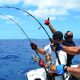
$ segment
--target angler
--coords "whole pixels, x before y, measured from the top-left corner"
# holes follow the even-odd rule
[[[68,46],[76,46],[74,41],[73,40],[73,33],[71,31],[67,31],[64,35],[64,39],[62,43],[63,45]],[[52,33],[53,35],[56,31],[52,25],[51,24],[49,18],[45,20],[45,24],[48,26]],[[65,65],[70,66],[72,64],[72,60],[74,57],[74,55],[67,54],[67,64]],[[73,80],[78,79],[72,75],[71,75],[69,79],[69,80]]]
[[[44,55],[47,55],[46,53],[50,54],[51,55],[53,53],[51,44],[52,45],[52,43],[46,46],[44,49],[38,48],[36,44],[31,44],[31,46],[33,50],[37,50],[40,53]],[[67,62],[67,56],[65,52],[61,51],[58,52],[58,57],[59,57],[60,61],[58,61],[58,59],[56,57],[53,59],[55,61],[55,65],[63,64],[66,65],[66,62]],[[58,41],[59,43],[62,43],[62,40],[63,40],[63,34],[60,32],[59,31],[56,31],[53,36],[53,41]],[[57,76],[55,80],[61,79],[62,80],[62,76]],[[53,75],[53,78],[51,80],[54,79],[54,73],[52,74]],[[49,68],[50,68],[50,65],[49,65]],[[60,77],[57,79],[57,77]],[[33,46],[35,46],[34,48]],[[55,56],[57,56],[54,54]],[[43,66],[42,64],[41,66]],[[66,80],[66,79],[63,79]],[[47,52],[48,51],[48,52]],[[42,62],[41,62],[42,63]],[[65,78],[66,78],[66,77]]]

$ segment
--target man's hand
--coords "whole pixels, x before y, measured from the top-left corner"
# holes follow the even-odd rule
[[[56,67],[56,72],[59,74],[64,74],[67,70],[67,66],[66,66],[62,64],[57,66]]]
[[[47,20],[46,19],[44,23],[47,25],[51,24],[50,23],[49,18]]]
[[[30,44],[30,45],[33,50],[37,50],[37,45],[33,43]]]
[[[56,72],[56,68],[54,64],[51,64],[50,68],[51,66],[50,70],[53,70],[51,71]]]

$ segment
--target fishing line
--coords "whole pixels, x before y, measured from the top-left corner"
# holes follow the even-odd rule
[[[29,15],[39,23],[39,24],[43,29],[47,35],[51,43],[53,42],[45,28],[43,26],[38,20],[39,19],[35,19],[37,18],[35,17],[31,14],[25,10],[15,7],[5,6],[1,7],[0,8],[13,8],[13,9],[22,11]],[[22,28],[20,26],[20,28],[28,38],[28,39],[30,42],[31,44],[31,41]],[[37,54],[37,51],[36,52]]]
[[[0,7],[1,8],[11,8],[22,11],[26,13],[32,17],[32,18],[36,20],[43,29],[47,35],[51,43],[52,43],[52,40],[45,28],[43,26],[38,19],[35,18],[37,17],[35,17],[31,14],[25,10],[20,8],[7,6],[2,6],[4,7]]]
[[[5,6],[1,7],[0,8],[13,8],[13,9],[22,11],[29,15],[35,20],[36,20],[43,29],[47,35],[51,43],[53,42],[45,28],[43,26],[38,20],[39,19],[35,19],[37,18],[35,17],[31,14],[25,10],[15,7]],[[36,50],[36,53],[39,57],[41,60],[40,56]],[[31,42],[29,38],[28,38],[30,42]],[[24,33],[25,33],[25,32],[24,31]]]
[[[25,35],[31,44],[31,40],[30,39],[25,32],[17,22],[8,16],[3,14],[0,14],[2,16],[6,17],[7,18],[16,24]]]
[[[51,43],[53,42],[53,41],[46,30],[43,26],[38,20],[39,19],[35,19],[37,18],[35,17],[31,14],[25,10],[15,7],[5,6],[4,7],[0,7],[1,8],[11,8],[22,11],[26,13],[36,20],[40,25],[43,29],[47,35]],[[41,58],[37,51],[35,51],[36,53],[39,57],[41,60]],[[60,62],[59,57],[57,55],[58,60],[59,64]],[[58,55],[56,53],[54,54]],[[31,43],[30,39],[29,40]],[[45,67],[44,69],[46,70]],[[64,76],[63,79],[64,80]],[[22,28],[21,27],[21,29],[22,29]],[[24,31],[24,33],[25,33],[25,32]]]
[[[0,14],[2,16],[6,17],[7,18],[16,24],[24,34],[26,36],[30,43],[32,43],[32,42],[26,33],[20,25],[14,20],[8,16],[3,14]],[[36,53],[40,59],[41,59],[41,58],[37,51],[36,52]]]
[[[0,14],[2,16],[6,17],[10,20],[14,22],[21,30],[23,32],[30,42],[31,43],[32,43],[30,39],[25,32],[18,23],[11,18],[6,15],[2,14]],[[35,49],[35,51],[38,56],[40,60],[41,58],[37,51]],[[46,72],[47,73],[46,69],[44,68]]]
[[[53,41],[46,30],[43,26],[38,20],[39,19],[35,19],[37,18],[35,17],[31,14],[25,10],[15,7],[5,6],[4,7],[0,7],[1,8],[12,8],[18,10],[20,10],[26,13],[36,20],[40,25],[43,29],[47,35],[51,43],[53,42]],[[26,36],[27,37],[28,37],[23,30],[21,27],[20,28],[24,33]],[[28,39],[30,42],[31,44],[31,40],[28,38]],[[35,52],[39,55],[37,51]],[[12,18],[11,20],[13,21]],[[17,22],[16,24],[18,25]],[[58,59],[59,60],[60,63],[60,60]],[[64,78],[62,79],[64,80]],[[15,21],[14,20],[14,22],[15,22]],[[57,57],[58,58],[58,55]]]

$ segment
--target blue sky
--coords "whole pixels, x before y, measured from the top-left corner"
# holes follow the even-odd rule
[[[56,30],[61,31],[64,33],[69,30],[70,31],[72,31],[74,35],[74,38],[80,38],[80,0],[7,0],[9,1],[5,0],[0,0],[0,6],[5,6],[18,7],[22,9],[26,10],[37,18],[42,24],[45,28],[51,37],[52,35],[52,34],[49,29],[44,23],[44,20],[48,18],[49,16],[51,24],[53,25]],[[18,11],[14,9],[12,9],[0,8],[0,14],[4,14],[9,17],[15,20],[24,30],[28,36],[30,38],[34,38],[32,39],[36,38],[37,39],[48,38],[48,37],[42,28],[39,30],[40,25],[31,17],[24,13],[25,12]],[[1,15],[0,16],[0,39],[26,39],[25,35],[23,33],[14,22],[10,21],[8,18]]]

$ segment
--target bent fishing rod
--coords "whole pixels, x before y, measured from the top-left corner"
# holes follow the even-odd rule
[[[17,27],[21,28],[20,29],[25,35],[31,44],[31,40],[30,39],[25,32],[18,23],[7,15],[3,14],[0,14],[0,16],[3,16],[7,18],[13,22],[17,25]]]
[[[12,21],[13,22],[18,26],[28,39],[31,44],[32,42],[26,33],[18,23],[14,20],[8,16],[3,14],[0,14],[0,15],[5,17]],[[37,51],[35,50],[36,53],[39,58],[40,60],[41,58]],[[48,73],[45,67],[43,67],[45,70],[47,74],[48,74]]]
[[[35,19],[43,29],[45,31],[51,43],[54,41],[51,38],[45,28],[43,27],[43,25],[38,21],[38,19],[35,18],[33,15],[26,11],[27,11],[16,7],[4,6],[3,7],[0,7],[0,8],[11,8],[25,12],[26,14],[30,15],[31,17]],[[59,57],[58,59],[60,63]],[[58,57],[58,56],[57,57]],[[64,79],[63,80],[64,80]]]
[[[33,16],[33,15],[26,11],[26,10],[15,7],[5,6],[1,7],[0,8],[12,8],[13,9],[22,11],[29,15],[39,23],[39,24],[43,29],[47,35],[51,43],[53,42],[53,41],[46,30],[43,26],[38,20],[39,19],[35,19],[37,18]],[[58,59],[59,64],[60,62],[59,57],[58,57],[58,53],[56,51],[55,53],[57,56],[56,56]],[[30,39],[29,40],[31,43]],[[63,79],[64,80],[64,76]],[[24,31],[24,33],[25,33],[25,32]],[[36,52],[37,54],[37,51]]]
[[[18,26],[16,27],[20,27],[19,28],[24,34],[26,36],[30,43],[32,43],[32,42],[26,33],[20,25],[14,20],[8,16],[3,14],[0,14],[0,16],[3,16],[7,18],[13,22]],[[41,59],[40,55],[36,52],[36,53],[40,59]]]
[[[22,11],[29,15],[35,20],[38,22],[38,23],[43,29],[47,35],[51,43],[52,43],[52,39],[51,38],[46,30],[37,18],[32,15],[32,14],[25,10],[20,8],[7,6],[2,6],[4,7],[0,7],[1,8],[12,8],[13,9]]]

